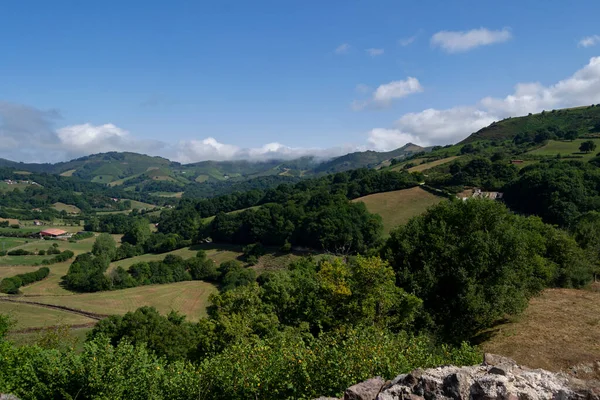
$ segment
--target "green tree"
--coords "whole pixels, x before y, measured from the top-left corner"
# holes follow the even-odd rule
[[[101,233],[96,239],[92,248],[92,254],[98,257],[103,257],[110,261],[114,259],[116,255],[117,250],[116,243],[114,239],[110,234],[106,233]]]
[[[152,233],[150,229],[149,221],[143,218],[135,218],[130,224],[124,233],[121,241],[133,245],[142,245],[148,240]]]
[[[470,200],[465,202],[458,201],[444,202],[430,209],[424,215],[411,219],[408,224],[394,231],[381,252],[396,272],[399,286],[423,300],[424,310],[433,323],[433,327],[446,339],[456,342],[468,339],[506,315],[517,314],[525,308],[529,298],[547,286],[569,281],[575,274],[570,268],[586,268],[586,263],[571,267],[578,257],[577,246],[554,235],[555,229],[542,223],[539,219],[522,217],[512,214],[502,203],[486,200]]]
[[[596,148],[597,147],[595,142],[591,140],[587,140],[587,141],[582,142],[579,148],[580,151],[587,153],[594,151]]]

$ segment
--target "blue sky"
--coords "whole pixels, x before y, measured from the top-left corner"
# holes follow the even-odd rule
[[[208,159],[291,157],[307,154],[330,156],[358,149],[389,150],[410,141],[425,145],[453,143],[498,118],[565,106],[600,103],[600,58],[599,1],[577,1],[576,6],[564,1],[306,1],[52,1],[7,0],[0,3],[0,143],[0,157],[21,160],[54,161],[106,150],[129,150],[161,155],[186,162]]]

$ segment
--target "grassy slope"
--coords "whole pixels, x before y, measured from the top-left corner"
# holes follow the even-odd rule
[[[16,324],[12,329],[19,330],[33,328],[41,328],[46,326],[61,325],[68,325],[94,323],[96,321],[82,315],[60,310],[53,309],[31,304],[18,304],[14,302],[8,302],[0,301],[0,314],[7,314],[15,320]]]
[[[73,205],[65,204],[66,203],[56,202],[58,203],[54,203],[52,207],[58,211],[65,211],[68,213],[80,213],[81,211],[79,208]]]
[[[571,141],[557,141],[551,140],[545,145],[529,152],[527,154],[543,156],[555,156],[559,154],[563,157],[568,156],[573,156],[580,160],[585,161],[595,157],[596,151],[585,153],[579,151],[579,147],[581,143],[589,139],[578,139]],[[597,146],[600,146],[600,139],[593,139]]]
[[[39,296],[22,298],[22,301],[33,301],[46,304],[56,305],[99,314],[123,314],[129,311],[133,311],[142,306],[153,306],[160,312],[165,314],[173,310],[183,313],[191,320],[195,321],[206,314],[209,294],[217,292],[217,288],[210,283],[199,281],[187,281],[162,285],[152,285],[114,291],[76,294],[61,296]]]
[[[548,112],[521,117],[505,119],[482,129],[470,136],[461,143],[467,143],[479,140],[498,140],[513,139],[519,132],[530,132],[534,133],[540,130],[546,130],[552,126],[564,131],[575,130],[581,135],[590,133],[590,129],[600,120],[600,107],[589,107],[585,106],[575,108],[558,110],[554,112]]]
[[[30,240],[28,239],[20,238],[4,237],[0,237],[0,250],[6,250],[10,249],[14,247],[17,247],[26,243]]]
[[[369,212],[378,214],[382,216],[384,225],[384,234],[387,235],[394,228],[399,225],[405,224],[409,219],[424,212],[427,208],[440,202],[443,198],[432,194],[418,187],[413,188],[370,195],[355,199],[354,202],[360,201],[365,203]]]
[[[523,315],[511,322],[496,327],[493,331],[494,336],[482,345],[484,351],[505,355],[532,368],[542,368],[555,371],[580,363],[600,360],[600,292],[569,289],[547,289],[540,296],[532,299],[529,306]]]
[[[423,164],[417,165],[408,169],[409,172],[422,172],[428,169],[441,165],[448,163],[460,157],[458,156],[451,156],[453,157],[449,157],[437,160]]]

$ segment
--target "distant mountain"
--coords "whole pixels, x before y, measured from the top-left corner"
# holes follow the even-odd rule
[[[69,161],[52,164],[29,164],[0,159],[0,167],[7,167],[30,172],[42,172],[74,177],[87,181],[131,188],[152,184],[156,191],[167,191],[174,192],[191,183],[214,182],[212,183],[241,182],[256,178],[272,176],[291,177],[300,177],[326,173],[339,172],[359,168],[374,168],[383,162],[396,158],[401,158],[428,149],[412,144],[408,144],[400,148],[389,152],[364,151],[352,153],[323,162],[312,157],[303,157],[291,160],[277,160],[255,161],[242,160],[228,161],[205,161],[187,164],[182,164],[160,157],[156,157],[130,152],[111,152],[94,154]]]
[[[574,108],[553,110],[521,117],[508,118],[494,123],[472,134],[459,144],[464,144],[480,140],[512,140],[519,134],[534,136],[538,133],[543,132],[548,132],[559,135],[570,131],[574,131],[580,136],[592,133],[598,133],[600,130],[600,104]]]
[[[358,168],[374,168],[385,161],[393,159],[403,158],[419,152],[431,150],[429,148],[425,148],[408,142],[405,146],[389,152],[377,152],[373,151],[355,152],[342,156],[321,164],[314,168],[315,172],[335,173]]]

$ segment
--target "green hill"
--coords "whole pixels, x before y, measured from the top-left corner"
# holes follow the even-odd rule
[[[383,162],[388,160],[407,157],[413,154],[425,151],[429,151],[429,148],[421,147],[408,142],[405,146],[389,152],[378,152],[372,151],[356,152],[345,155],[319,165],[313,170],[316,172],[335,173],[364,167],[371,168],[376,167]]]
[[[474,133],[460,143],[464,144],[481,140],[511,140],[520,134],[533,136],[541,132],[550,132],[558,135],[566,133],[570,131],[575,131],[578,136],[600,133],[600,105],[593,105],[581,107],[547,111],[537,114],[529,114],[528,116],[509,118],[494,123]]]

